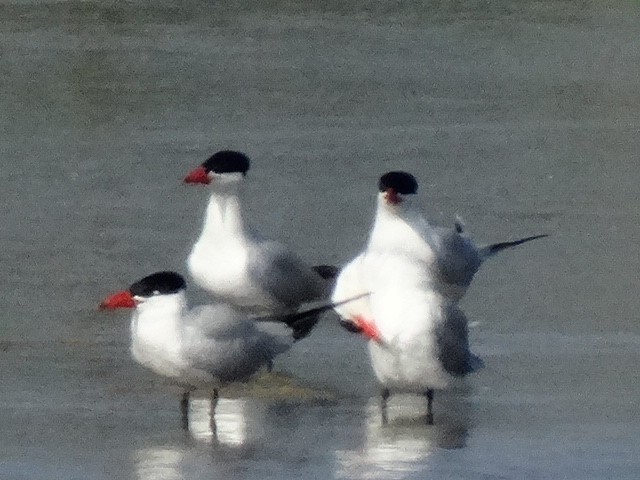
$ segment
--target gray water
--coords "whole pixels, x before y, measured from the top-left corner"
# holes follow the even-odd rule
[[[640,3],[633,1],[541,1],[289,2],[120,2],[15,0],[0,3],[1,290],[0,309],[0,479],[13,479],[408,478],[635,479],[639,477],[640,249],[640,134]],[[180,431],[177,391],[129,359],[127,314],[98,312],[97,303],[106,295],[158,269],[185,270],[184,261],[200,225],[208,192],[181,184],[184,174],[221,148],[238,148],[253,157],[245,206],[249,218],[264,234],[283,240],[312,263],[344,263],[361,248],[372,218],[377,177],[389,169],[406,169],[419,177],[421,197],[433,221],[450,225],[458,214],[481,243],[540,233],[551,237],[501,255],[483,267],[462,306],[473,322],[472,345],[488,366],[459,388],[436,395],[436,426],[423,426],[424,401],[411,395],[392,398],[389,426],[380,426],[377,391],[363,342],[341,330],[329,314],[312,336],[278,359],[274,374],[260,376],[253,384],[227,389],[218,407],[218,439],[208,429],[206,401],[193,402],[191,432]],[[207,301],[207,295],[191,290],[194,303]]]

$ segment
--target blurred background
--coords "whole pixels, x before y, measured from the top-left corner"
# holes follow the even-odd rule
[[[640,96],[640,6],[636,1],[542,0],[442,0],[390,2],[227,2],[118,1],[0,1],[0,212],[1,298],[0,476],[4,479],[203,478],[595,478],[636,478],[640,468],[637,364],[640,359],[639,292]],[[476,240],[486,244],[546,232],[552,236],[500,255],[483,266],[462,305],[473,324],[472,345],[488,366],[456,390],[436,395],[436,426],[422,426],[423,399],[407,396],[393,397],[388,428],[379,426],[376,385],[363,341],[341,330],[330,313],[314,333],[277,360],[274,375],[261,375],[254,384],[222,391],[217,441],[206,429],[207,402],[192,407],[202,418],[187,436],[179,430],[178,393],[132,361],[128,352],[128,313],[97,312],[101,298],[157,270],[172,269],[185,273],[185,259],[200,229],[209,191],[181,184],[183,176],[213,152],[227,148],[239,149],[253,158],[244,205],[248,219],[264,234],[285,242],[311,263],[344,264],[361,249],[372,221],[378,176],[390,169],[407,169],[419,179],[421,200],[434,223],[450,225],[459,214]],[[194,304],[210,300],[194,288],[189,291]]]

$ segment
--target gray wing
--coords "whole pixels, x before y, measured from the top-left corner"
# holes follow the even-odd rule
[[[320,275],[284,246],[276,242],[267,240],[257,243],[250,250],[248,260],[248,273],[261,288],[279,303],[290,308],[297,308],[300,304],[318,299],[323,295],[325,289],[323,280]]]
[[[194,368],[207,372],[224,383],[244,380],[262,367],[270,364],[276,355],[287,350],[291,342],[286,338],[260,331],[252,321],[225,304],[198,307],[191,310],[185,320],[184,336],[185,356]]]
[[[438,350],[438,357],[446,371],[452,375],[457,376],[463,376],[477,370],[483,366],[481,359],[472,353],[469,348],[468,335],[468,321],[464,313],[456,305],[452,305],[447,308],[445,321],[438,325],[436,329],[436,335]]]
[[[192,308],[184,317],[184,325],[203,337],[213,341],[219,338],[230,337],[241,337],[246,335],[252,326],[244,314],[223,303],[213,305],[203,305]]]
[[[435,229],[434,237],[436,244],[437,260],[436,271],[438,276],[444,283],[462,287],[468,287],[471,283],[482,262],[480,255],[473,241],[456,229],[439,227]]]

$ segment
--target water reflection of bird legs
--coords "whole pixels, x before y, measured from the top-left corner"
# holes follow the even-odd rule
[[[426,424],[429,425],[433,425],[434,421],[433,417],[432,408],[433,401],[434,395],[434,390],[432,389],[428,389],[425,394],[427,401],[427,409]]]
[[[388,423],[387,408],[387,403],[389,396],[390,398],[390,393],[389,389],[385,388],[383,388],[381,392],[381,413],[382,425],[386,425]]]
[[[185,431],[189,431],[189,409],[190,391],[185,391],[182,396],[180,404],[182,427]],[[211,431],[215,439],[217,428],[215,418],[215,411],[219,398],[219,393],[217,389],[213,389],[211,400],[210,421],[210,425]]]
[[[217,427],[215,417],[215,411],[219,398],[219,394],[217,389],[213,389],[211,400],[210,419],[210,428],[214,439],[217,438]]]
[[[390,390],[384,387],[381,391],[381,415],[382,425],[386,425],[388,423],[387,406],[388,400],[390,396]],[[425,396],[427,400],[427,412],[425,421],[427,425],[433,425],[434,421],[432,409],[434,396],[434,389],[429,389],[425,392]]]
[[[182,427],[185,431],[189,429],[189,422],[188,418],[189,408],[189,403],[190,391],[186,390],[183,394],[181,399],[180,406],[182,423]]]

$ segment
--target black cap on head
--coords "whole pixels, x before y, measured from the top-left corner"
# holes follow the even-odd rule
[[[397,193],[405,195],[408,194],[413,194],[417,193],[418,183],[414,176],[404,171],[392,171],[384,174],[380,178],[378,186],[380,192],[384,192],[390,188],[394,190]]]
[[[186,288],[186,283],[183,277],[178,273],[170,271],[164,271],[152,274],[131,285],[129,289],[130,293],[134,296],[145,297],[150,297],[156,294],[171,294],[176,293]]]
[[[250,160],[246,155],[240,152],[227,150],[223,150],[215,153],[201,164],[208,172],[220,173],[241,173],[245,176],[250,166]]]

